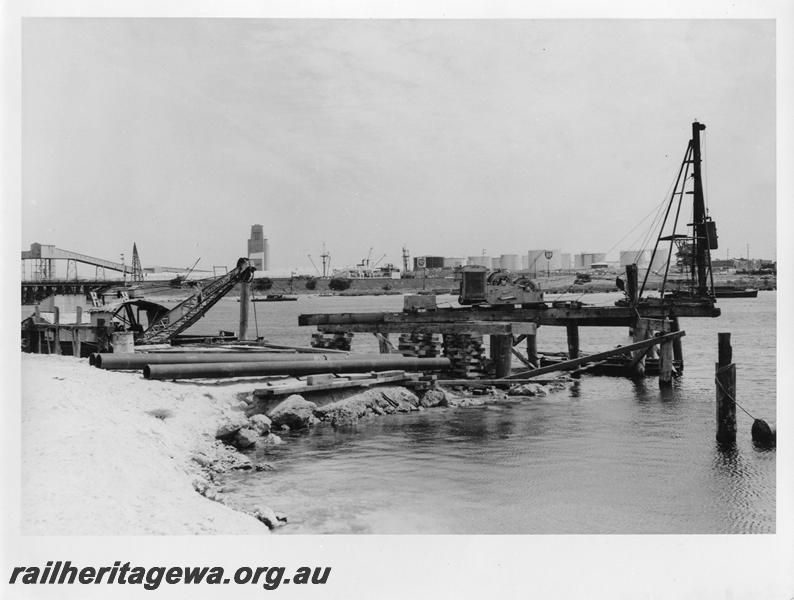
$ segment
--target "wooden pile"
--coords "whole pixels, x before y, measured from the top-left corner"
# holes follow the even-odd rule
[[[404,333],[399,336],[398,350],[403,356],[431,358],[438,357],[441,344],[433,333]]]
[[[483,336],[476,334],[443,334],[443,355],[450,359],[452,364],[450,373],[457,378],[469,379],[480,378],[486,374],[486,363],[483,344]]]
[[[315,348],[343,350],[350,351],[353,337],[353,333],[347,332],[339,332],[326,334],[319,332],[312,333],[311,346]]]

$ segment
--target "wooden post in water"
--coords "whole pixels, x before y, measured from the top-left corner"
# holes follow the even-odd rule
[[[527,334],[526,342],[527,354],[527,358],[530,363],[535,367],[539,367],[537,352],[537,334]]]
[[[663,342],[659,348],[659,365],[660,369],[659,376],[659,384],[660,388],[672,387],[673,369],[673,341],[668,342]]]
[[[682,345],[681,338],[676,338],[673,342],[673,359],[681,364],[683,368],[683,358]],[[671,332],[676,332],[680,330],[679,321],[677,317],[673,317],[671,325]]]
[[[54,315],[54,353],[58,355],[62,354],[61,350],[60,337],[60,312],[59,307],[53,307]]]
[[[243,341],[247,339],[248,315],[250,300],[250,288],[251,284],[246,282],[241,282],[240,299],[240,308],[239,329],[238,340]]]
[[[578,325],[569,323],[566,326],[568,351],[569,359],[574,359],[579,357],[580,350]]]
[[[735,383],[736,371],[735,364],[732,363],[732,348],[730,342],[731,333],[718,333],[718,361],[715,367],[716,393],[716,413],[717,427],[716,438],[719,443],[727,446],[734,445],[736,438],[736,408],[735,401],[736,387]]]
[[[636,378],[641,378],[645,376],[645,357],[648,352],[647,348],[642,350],[637,350],[632,352],[631,377]],[[633,342],[640,342],[650,338],[648,324],[646,320],[638,317],[633,328]]]
[[[638,298],[638,268],[636,264],[630,264],[625,266],[626,275],[625,289],[629,305],[632,306],[636,305]]]
[[[490,357],[494,366],[495,374],[495,379],[506,377],[511,374],[512,350],[512,335],[490,335]]]

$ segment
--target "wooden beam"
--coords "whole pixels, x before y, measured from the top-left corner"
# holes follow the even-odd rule
[[[402,333],[410,333],[431,334],[436,333],[465,334],[500,335],[512,335],[512,327],[510,323],[487,322],[437,323],[417,323],[405,322],[403,323],[369,323],[347,324],[326,324],[316,325],[319,331],[325,333],[350,332],[357,333],[363,332],[377,334]]]
[[[294,384],[288,384],[278,385],[266,388],[259,388],[254,390],[253,395],[256,397],[266,397],[286,395],[295,393],[306,394],[312,392],[368,387],[385,383],[390,383],[399,382],[414,378],[414,375],[402,372],[402,374],[379,377],[374,376],[367,379],[349,379],[342,377],[328,383],[315,385],[309,385],[304,381],[300,381]]]
[[[524,365],[532,369],[536,368],[536,364],[533,364],[518,351],[517,351],[514,346],[511,350],[512,354],[518,358]]]
[[[649,347],[670,340],[686,335],[684,331],[680,331],[663,335],[610,350],[581,357],[540,368],[530,371],[523,371],[509,376],[504,379],[509,379],[525,377],[529,378],[535,376],[557,371],[571,370],[580,365],[590,362],[595,362],[613,356],[627,353]]]
[[[555,383],[559,380],[553,379],[537,379],[533,378],[517,379],[510,379],[505,378],[501,379],[439,379],[435,382],[440,386],[444,386],[451,387],[455,386],[476,387],[486,387],[490,386],[503,387],[511,387],[515,385],[519,385],[529,383]]]
[[[642,318],[666,319],[673,311],[677,317],[718,317],[721,310],[713,305],[680,305],[640,306],[635,307],[617,306],[598,307],[594,306],[529,308],[478,307],[446,308],[421,313],[405,312],[388,313],[384,312],[358,313],[321,313],[300,315],[298,321],[300,326],[323,325],[375,325],[410,324],[417,326],[428,324],[478,322],[506,322],[563,326],[570,323],[582,326],[631,326],[638,313]],[[400,329],[382,328],[382,332],[392,332]]]

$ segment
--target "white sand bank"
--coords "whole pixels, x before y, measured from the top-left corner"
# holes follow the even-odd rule
[[[216,426],[239,391],[250,391],[253,385],[209,386],[144,380],[139,373],[111,372],[90,367],[87,360],[70,357],[22,354],[21,493],[22,534],[38,535],[241,534],[265,534],[269,529],[254,518],[203,497],[194,490],[192,482],[201,475],[198,465],[191,460],[191,454],[212,444]],[[173,415],[161,420],[146,411],[168,410]]]

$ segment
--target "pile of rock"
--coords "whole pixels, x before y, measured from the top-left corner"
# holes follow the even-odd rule
[[[218,426],[215,435],[216,439],[240,449],[247,449],[257,446],[268,446],[281,443],[281,439],[276,434],[271,432],[272,421],[267,415],[258,414],[247,417],[241,412],[229,412]]]
[[[320,422],[328,422],[335,426],[354,425],[360,418],[370,415],[378,415],[423,410],[425,407],[417,396],[408,390],[398,386],[383,386],[356,392],[348,397],[319,406],[297,394],[291,395],[266,413],[274,428],[296,430],[308,428]]]

